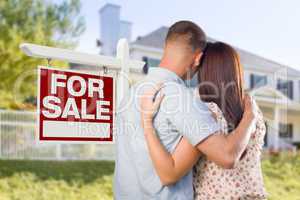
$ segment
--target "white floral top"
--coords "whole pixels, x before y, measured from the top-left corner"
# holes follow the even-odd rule
[[[246,152],[240,161],[234,169],[224,169],[216,165],[215,163],[208,160],[203,155],[194,167],[193,182],[196,200],[257,200],[266,199],[266,192],[264,187],[260,161],[261,157],[261,152],[264,142],[264,138],[266,130],[262,113],[256,105],[257,116],[257,120],[255,132],[254,131],[246,150]],[[227,134],[227,123],[221,111],[217,105],[213,103],[208,103],[208,107],[215,115],[218,122],[223,127],[223,131]]]

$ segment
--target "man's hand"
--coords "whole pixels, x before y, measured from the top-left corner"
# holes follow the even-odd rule
[[[253,120],[255,118],[255,114],[254,110],[255,110],[252,100],[252,98],[247,94],[246,93],[244,100],[244,108],[243,119],[244,117],[250,119],[248,120]]]
[[[256,114],[255,109],[256,111],[255,105],[253,101],[252,97],[247,94],[246,93],[244,100],[244,111],[242,121],[247,122],[251,124],[250,127],[250,132],[251,132],[255,131],[252,129],[255,127],[254,125],[256,121]]]

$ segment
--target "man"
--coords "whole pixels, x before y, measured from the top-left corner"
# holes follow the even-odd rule
[[[217,124],[206,106],[199,98],[195,98],[194,94],[187,88],[184,81],[194,74],[197,70],[204,49],[206,45],[206,38],[204,32],[194,23],[187,21],[180,21],[171,26],[168,32],[166,39],[163,57],[160,63],[159,67],[151,69],[145,80],[135,85],[131,88],[129,93],[122,102],[119,108],[122,112],[117,114],[117,123],[118,127],[116,141],[116,162],[114,182],[114,196],[116,200],[149,199],[171,199],[188,200],[193,199],[192,172],[191,171],[192,166],[185,166],[189,171],[177,183],[167,186],[168,184],[162,183],[160,179],[156,173],[149,155],[141,123],[139,108],[139,98],[149,87],[153,87],[156,83],[164,83],[163,93],[165,95],[163,104],[156,115],[155,123],[154,124],[161,142],[170,153],[174,151],[182,136],[187,139],[189,143],[222,167],[228,168],[232,167],[239,158],[245,149],[250,137],[250,127],[253,122],[253,117],[243,118],[236,130],[227,137],[222,134],[214,134],[220,132],[220,128]]]

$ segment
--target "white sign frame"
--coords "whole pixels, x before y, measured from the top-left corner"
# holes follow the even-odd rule
[[[20,44],[20,49],[27,55],[31,57],[41,58],[53,60],[60,60],[75,63],[92,66],[102,67],[103,66],[107,67],[108,69],[119,70],[121,75],[114,79],[114,109],[116,113],[117,106],[128,91],[129,89],[129,83],[127,77],[128,77],[130,68],[141,69],[146,64],[142,61],[134,60],[129,59],[129,46],[127,40],[123,38],[118,41],[117,50],[117,56],[115,57],[83,53],[66,49],[44,46],[35,44],[25,43]],[[39,138],[36,140],[38,143],[67,144],[107,144],[105,143],[112,144],[116,141],[114,140],[112,142],[98,141],[91,141],[87,142],[77,141],[40,141]],[[113,125],[113,138],[115,138],[115,130],[116,132],[115,124],[115,120],[116,116],[114,114]],[[36,123],[39,123],[39,117]],[[87,73],[81,71],[79,73]],[[39,115],[39,107],[37,111]],[[40,81],[38,79],[38,84]],[[39,96],[40,91],[38,91]],[[39,130],[36,132],[39,133]],[[118,81],[115,80],[118,79]]]

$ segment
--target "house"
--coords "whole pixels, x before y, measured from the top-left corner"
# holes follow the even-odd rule
[[[240,56],[242,64],[244,68],[244,78],[246,87],[255,98],[264,115],[267,128],[267,132],[265,140],[266,147],[275,148],[291,148],[295,145],[300,145],[300,71],[291,68],[254,54],[238,48],[236,48]],[[147,63],[144,67],[143,72],[146,73],[150,67],[156,67],[158,64],[162,56],[164,41],[169,27],[161,27],[152,32],[133,41],[130,46],[130,54],[132,58],[142,60]],[[209,38],[207,38],[212,42],[216,40]]]
[[[300,145],[300,71],[291,68],[241,49],[236,48],[240,56],[242,64],[244,68],[244,75],[245,85],[248,91],[253,95],[262,111],[266,120],[267,132],[265,142],[266,147],[277,149],[281,148],[286,149],[293,148]],[[134,59],[145,61],[146,65],[141,69],[130,69],[131,75],[131,81],[134,82],[144,77],[150,67],[157,67],[162,56],[164,41],[169,27],[163,26],[143,36],[138,37],[135,41],[131,41],[131,33],[132,23],[120,19],[120,14],[121,8],[113,4],[107,4],[99,10],[101,24],[100,25],[101,32],[100,36],[101,40],[101,53],[107,55],[114,55],[116,51],[117,42],[121,37],[125,37],[130,43],[130,56]],[[85,66],[73,66],[72,68],[83,70],[91,70],[95,71],[98,69],[92,68],[89,69]],[[215,41],[214,39],[208,38],[209,41]]]

